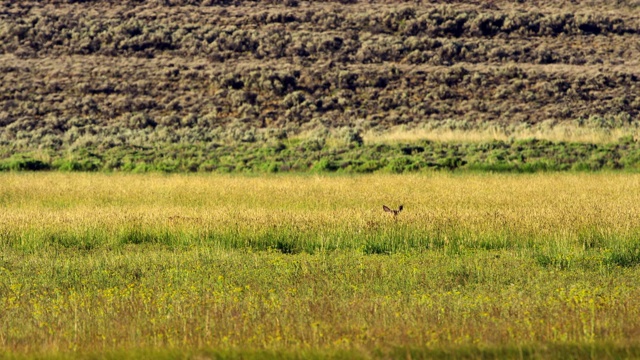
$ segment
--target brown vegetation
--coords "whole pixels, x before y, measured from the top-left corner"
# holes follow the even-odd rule
[[[37,149],[68,150],[99,146],[107,148],[148,143],[184,143],[223,141],[250,142],[345,127],[364,132],[423,127],[471,130],[490,126],[528,128],[544,123],[611,128],[629,126],[638,117],[639,31],[638,3],[633,1],[531,2],[456,2],[272,1],[184,0],[111,2],[98,0],[85,2],[63,1],[3,3],[0,8],[0,145],[13,152]]]

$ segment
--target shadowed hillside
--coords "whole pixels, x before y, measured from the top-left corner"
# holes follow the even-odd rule
[[[3,3],[0,8],[0,151],[5,168],[33,168],[15,162],[39,161],[42,168],[101,169],[157,169],[167,149],[177,149],[170,160],[179,163],[172,170],[217,170],[226,156],[235,157],[225,171],[240,170],[236,153],[253,157],[270,146],[298,154],[299,166],[286,165],[277,155],[248,169],[272,168],[306,170],[330,152],[353,152],[353,147],[376,146],[388,133],[431,134],[429,141],[463,143],[461,133],[481,133],[480,142],[499,139],[513,146],[511,138],[548,138],[558,142],[616,143],[621,135],[634,148],[640,102],[638,84],[640,72],[640,4],[636,1],[441,2],[325,1],[210,1],[58,1]],[[464,154],[460,163],[470,163],[476,154]],[[92,165],[69,165],[72,159]],[[419,136],[408,137],[412,142],[424,140]],[[450,137],[436,135],[453,132]]]

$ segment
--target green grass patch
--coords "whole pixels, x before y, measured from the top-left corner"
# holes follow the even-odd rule
[[[626,170],[634,171],[640,168],[640,145],[635,141],[622,138],[619,143],[593,144],[543,141],[534,139],[522,141],[495,141],[480,143],[461,143],[422,141],[390,145],[368,144],[357,146],[323,143],[315,147],[303,147],[296,141],[278,143],[277,151],[266,151],[263,143],[220,146],[212,147],[205,142],[195,143],[188,147],[174,144],[156,145],[163,149],[162,156],[152,149],[142,150],[126,147],[114,147],[102,152],[90,147],[76,149],[70,153],[51,153],[47,160],[38,160],[31,158],[29,153],[20,154],[10,151],[0,152],[11,156],[0,160],[0,171],[26,171],[49,170],[72,171],[122,171],[138,173],[153,172],[176,173],[186,172],[251,173],[301,172],[314,173],[367,173],[382,172],[399,174],[426,171],[454,171],[525,173],[572,171]]]

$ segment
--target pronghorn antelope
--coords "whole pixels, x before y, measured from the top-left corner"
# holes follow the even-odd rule
[[[389,212],[393,214],[394,217],[398,215],[403,209],[403,205],[400,205],[398,209],[396,210],[394,210],[385,205],[383,205],[383,209],[385,212]]]

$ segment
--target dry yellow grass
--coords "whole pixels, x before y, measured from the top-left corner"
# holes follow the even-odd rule
[[[507,141],[528,139],[532,138],[557,142],[576,142],[600,144],[617,142],[621,137],[628,136],[637,137],[637,129],[631,128],[622,128],[610,129],[587,127],[579,127],[571,125],[557,125],[552,127],[538,126],[533,128],[527,127],[512,130],[497,126],[492,128],[467,130],[452,130],[444,128],[421,128],[411,129],[397,128],[387,132],[371,131],[364,134],[363,138],[366,143],[387,143],[392,144],[400,142],[415,142],[423,140],[442,142],[484,142],[496,140]]]
[[[1,174],[0,203],[3,207],[0,219],[4,224],[20,224],[20,228],[57,229],[58,222],[65,222],[67,230],[90,224],[113,226],[132,220],[158,225],[193,221],[221,229],[233,223],[240,229],[254,229],[257,225],[272,226],[302,226],[319,231],[338,228],[346,230],[373,224],[383,226],[388,220],[381,211],[382,204],[393,206],[403,203],[406,209],[398,223],[410,228],[428,229],[446,222],[455,222],[457,227],[480,233],[502,227],[548,235],[574,232],[586,227],[596,226],[603,231],[622,233],[640,228],[640,179],[637,175],[608,173],[599,174],[477,175],[442,174],[418,175],[385,175],[342,177],[318,176],[278,176],[260,177],[92,174],[8,174]]]

